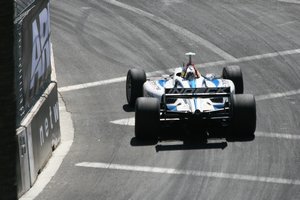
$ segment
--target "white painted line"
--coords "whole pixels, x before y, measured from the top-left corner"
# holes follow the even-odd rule
[[[274,93],[263,95],[261,95],[255,96],[256,101],[259,101],[272,99],[284,97],[295,95],[299,95],[300,93],[300,89],[296,90],[293,90],[281,93]]]
[[[136,125],[135,124],[135,117],[130,117],[132,118],[127,118],[116,120],[109,122],[111,123],[119,125],[132,126]]]
[[[264,54],[251,56],[244,57],[237,59],[236,63],[237,62],[241,62],[257,60],[268,58],[272,58],[274,57],[290,55],[295,54],[300,54],[300,49],[296,49],[292,50],[289,50],[277,52]]]
[[[300,185],[300,180],[297,180],[281,178],[268,177],[258,176],[247,175],[218,172],[194,171],[196,170],[180,170],[172,168],[148,167],[150,166],[137,166],[125,165],[105,163],[87,162],[83,162],[81,163],[77,163],[76,166],[81,167],[96,168],[114,170],[130,171],[135,172],[156,173],[160,174],[181,175],[194,176],[212,178],[228,179],[246,181],[261,182],[266,183],[281,184],[296,185]]]
[[[280,2],[287,3],[300,4],[300,0],[277,0]]]
[[[74,85],[70,86],[61,87],[57,90],[59,90],[59,92],[64,92],[77,90],[82,89],[93,87],[104,85],[120,82],[126,81],[126,77],[118,77],[120,78],[116,78],[100,81],[87,83]]]
[[[300,54],[300,49],[293,49],[295,50],[290,50],[278,52],[259,55],[249,56],[240,58],[234,61],[224,61],[226,60],[221,61],[211,62],[200,64],[196,64],[196,67],[199,68],[212,67],[229,64],[237,64],[235,63],[250,61],[276,57],[296,54]],[[126,77],[122,77],[116,78],[100,81],[86,83],[68,86],[58,88],[59,92],[67,92],[82,89],[110,84],[115,83],[126,81]],[[168,72],[172,72],[175,68],[171,68],[169,69],[156,71],[147,73],[147,76],[151,76],[160,75]]]
[[[258,137],[262,137],[282,139],[296,140],[300,140],[300,135],[295,135],[283,133],[274,133],[270,132],[272,133],[266,132],[255,132],[255,136]]]
[[[279,139],[297,140],[300,140],[300,135],[291,134],[283,133],[261,132],[257,131],[256,133],[255,131],[255,136],[258,137],[274,138]],[[128,126],[135,126],[135,118],[133,117],[129,118],[127,118],[111,121],[109,122],[111,123],[119,125]]]
[[[283,26],[290,25],[294,23],[295,23],[299,22],[295,20],[291,21],[289,21],[279,24],[276,25],[278,26]]]
[[[258,55],[249,56],[238,58],[234,61],[220,61],[208,63],[200,64],[196,64],[196,67],[210,67],[229,64],[234,64],[243,62],[259,60],[268,58],[272,58],[282,56],[284,56],[296,54],[300,54],[300,49],[294,49],[292,50],[281,51],[277,52],[269,53]]]
[[[123,8],[140,15],[148,18],[156,22],[161,24],[175,32],[185,36],[194,41],[204,46],[210,50],[226,60],[231,61],[233,61],[237,59],[221,49],[210,42],[191,32],[177,25],[171,23],[163,19],[152,14],[132,6],[119,2],[115,0],[103,0],[106,2],[119,7]]]

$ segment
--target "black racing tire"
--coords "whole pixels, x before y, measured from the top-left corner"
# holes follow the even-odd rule
[[[227,139],[230,141],[250,141],[254,139],[255,137],[254,132],[255,134],[256,126],[256,104],[254,96],[250,94],[239,94],[235,95],[231,95],[231,102],[232,116],[228,131],[227,132]]]
[[[136,100],[135,109],[135,136],[137,140],[154,140],[158,139],[158,135],[160,130],[160,105],[159,100],[155,98],[144,97],[140,97]]]
[[[232,81],[234,83],[235,87],[235,93],[238,94],[243,94],[244,90],[244,88],[242,72],[239,66],[233,65],[231,66],[227,66],[223,68],[222,76],[224,79],[228,79]]]
[[[143,85],[146,81],[146,75],[144,70],[140,69],[132,68],[134,69],[130,69],[127,74],[126,85],[126,95],[128,104],[133,107],[135,104],[137,98],[143,96]]]

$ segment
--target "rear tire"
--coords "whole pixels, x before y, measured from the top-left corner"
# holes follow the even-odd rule
[[[134,69],[130,69],[127,74],[126,85],[126,93],[127,101],[130,106],[134,106],[137,98],[143,96],[143,85],[146,81],[146,75],[144,70],[138,69],[132,68]]]
[[[153,140],[158,139],[158,135],[160,128],[160,105],[159,100],[155,98],[141,97],[136,100],[135,111],[135,135],[136,139],[141,140]]]
[[[256,105],[254,96],[250,94],[239,94],[237,95],[232,95],[232,118],[227,135],[227,139],[230,141],[249,141],[254,139],[255,137],[254,132],[255,134],[256,124]]]
[[[239,66],[234,65],[232,66],[227,66],[224,68],[223,69],[222,76],[224,79],[228,79],[232,81],[234,83],[235,87],[235,93],[238,94],[243,94],[244,90],[243,79],[242,72]]]

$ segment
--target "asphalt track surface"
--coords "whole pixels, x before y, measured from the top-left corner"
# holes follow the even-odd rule
[[[300,39],[300,5],[295,1],[258,0],[252,1],[227,0],[223,1],[211,0],[159,0],[153,1],[139,0],[101,1],[91,0],[83,1],[51,0],[52,39],[58,83],[62,97],[73,119],[75,136],[73,144],[57,173],[36,199],[46,200],[109,199],[179,199],[234,200],[245,199],[295,200],[300,199]],[[223,140],[210,141],[206,144],[199,140],[187,141],[161,141],[156,144],[140,144],[134,140],[134,126],[110,123],[115,120],[131,118],[135,115],[126,105],[124,77],[130,67],[141,68],[148,72],[165,71],[178,66],[187,59],[183,55],[190,50],[198,55],[193,59],[202,73],[211,72],[220,74],[223,66],[232,64],[239,65],[243,71],[245,87],[245,93],[253,93],[257,99],[257,136],[254,141],[242,142],[227,142]],[[63,91],[65,87],[114,79],[120,79],[91,87],[84,87]]]

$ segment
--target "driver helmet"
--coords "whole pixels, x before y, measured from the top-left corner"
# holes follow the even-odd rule
[[[192,65],[191,65],[187,66],[187,67],[184,77],[186,80],[192,80],[197,78],[197,75],[195,69]]]

